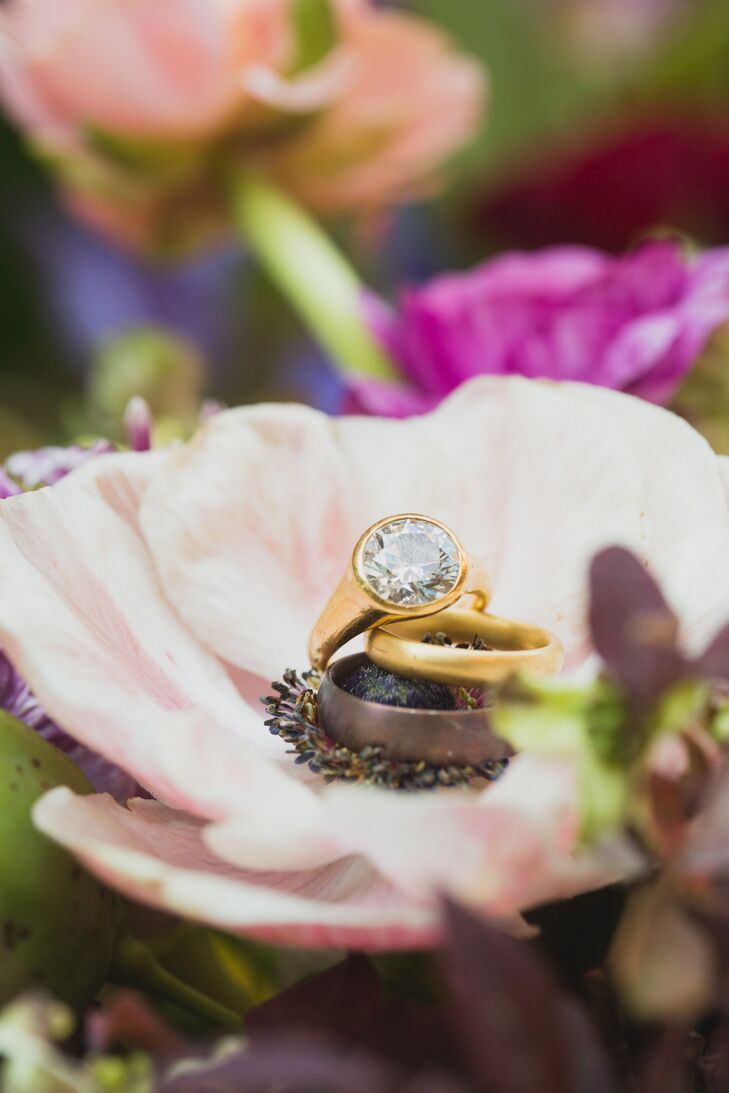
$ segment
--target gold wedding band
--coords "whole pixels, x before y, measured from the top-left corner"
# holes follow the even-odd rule
[[[450,608],[439,613],[436,619],[412,619],[386,625],[369,633],[366,642],[366,654],[378,666],[401,676],[468,688],[501,683],[517,672],[528,671],[546,674],[559,672],[564,660],[562,645],[555,636],[543,628],[502,618],[468,609]],[[445,645],[426,640],[435,631],[444,633],[452,643]],[[471,648],[475,638],[488,648]]]
[[[368,528],[358,541],[346,571],[313,629],[309,644],[310,663],[317,671],[325,668],[336,651],[353,638],[375,628],[401,621],[411,622],[443,612],[467,594],[476,597],[470,614],[477,615],[487,607],[490,597],[490,581],[480,564],[468,554],[452,531],[440,521],[413,512],[384,518]]]

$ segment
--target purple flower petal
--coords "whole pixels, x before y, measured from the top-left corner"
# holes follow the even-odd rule
[[[6,460],[5,471],[26,489],[33,489],[43,486],[52,486],[72,471],[100,455],[111,453],[117,449],[107,440],[99,440],[89,447],[74,445],[66,447],[48,447],[30,451],[16,452]]]
[[[467,379],[480,374],[518,374],[533,378],[580,381],[627,391],[656,402],[668,402],[714,331],[729,319],[729,249],[709,252],[698,258],[687,258],[674,240],[649,243],[618,259],[584,247],[556,247],[539,252],[506,254],[467,273],[446,275],[403,293],[396,312],[368,298],[363,307],[372,331],[398,362],[411,388],[357,381],[351,397],[357,407],[389,416],[403,416],[426,409]]]
[[[129,446],[132,451],[141,452],[151,450],[154,419],[149,405],[144,398],[137,396],[129,401],[124,414],[123,422]]]

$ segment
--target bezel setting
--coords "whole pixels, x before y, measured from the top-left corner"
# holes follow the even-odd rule
[[[404,513],[384,518],[367,530],[359,540],[353,553],[352,568],[356,581],[369,597],[389,615],[400,617],[421,617],[425,614],[432,614],[457,601],[464,594],[468,569],[467,556],[459,540],[447,525],[436,519],[416,513]],[[446,537],[454,545],[454,566],[458,571],[452,586],[440,596],[410,604],[386,598],[373,586],[366,572],[366,551],[372,540],[386,527],[410,522],[429,525]]]

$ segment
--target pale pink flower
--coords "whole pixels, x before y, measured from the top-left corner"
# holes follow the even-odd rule
[[[106,456],[75,471],[57,485],[0,503],[0,642],[45,711],[62,729],[127,771],[156,798],[121,806],[105,795],[79,798],[61,787],[37,805],[36,822],[98,875],[134,899],[231,930],[279,942],[371,949],[427,945],[439,937],[438,897],[443,891],[516,926],[519,911],[545,900],[566,896],[611,879],[579,846],[579,795],[570,761],[527,754],[518,757],[499,781],[488,788],[413,794],[323,783],[291,758],[280,739],[268,735],[257,699],[287,666],[305,667],[307,633],[338,579],[361,530],[384,515],[413,510],[432,514],[451,525],[494,575],[494,611],[551,627],[563,640],[570,669],[586,668],[592,656],[585,619],[587,569],[596,549],[617,542],[630,548],[657,574],[681,618],[683,642],[699,648],[729,615],[729,512],[723,464],[690,426],[662,409],[606,389],[485,377],[463,387],[430,415],[401,422],[354,418],[334,420],[304,407],[276,405],[223,411],[209,420],[190,443],[172,450]]]
[[[110,0],[9,0],[0,11],[0,95],[39,153],[56,167],[72,207],[98,228],[131,244],[183,245],[227,228],[228,216],[221,181],[228,185],[239,164],[270,169],[281,183],[319,209],[352,211],[402,200],[432,185],[445,157],[460,147],[476,126],[484,87],[480,67],[454,52],[443,35],[416,16],[385,11],[369,0],[331,0],[337,34],[324,56],[303,63],[288,0]]]

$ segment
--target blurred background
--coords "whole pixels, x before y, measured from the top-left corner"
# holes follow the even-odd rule
[[[403,282],[417,282],[441,270],[465,268],[500,250],[574,241],[617,253],[652,232],[674,231],[701,245],[729,245],[729,0],[414,0],[406,6],[430,16],[487,66],[491,80],[491,105],[478,138],[450,168],[450,184],[438,200],[399,211],[382,223],[333,228],[365,279],[385,296]],[[0,116],[0,457],[17,448],[99,434],[119,435],[121,412],[131,394],[144,393],[161,420],[191,421],[202,397],[233,403],[294,397],[335,413],[342,404],[338,378],[262,274],[234,244],[177,265],[146,261],[123,251],[67,215],[56,200],[50,179],[26,153],[19,134]],[[724,398],[724,355],[706,365],[716,374],[716,399]]]

